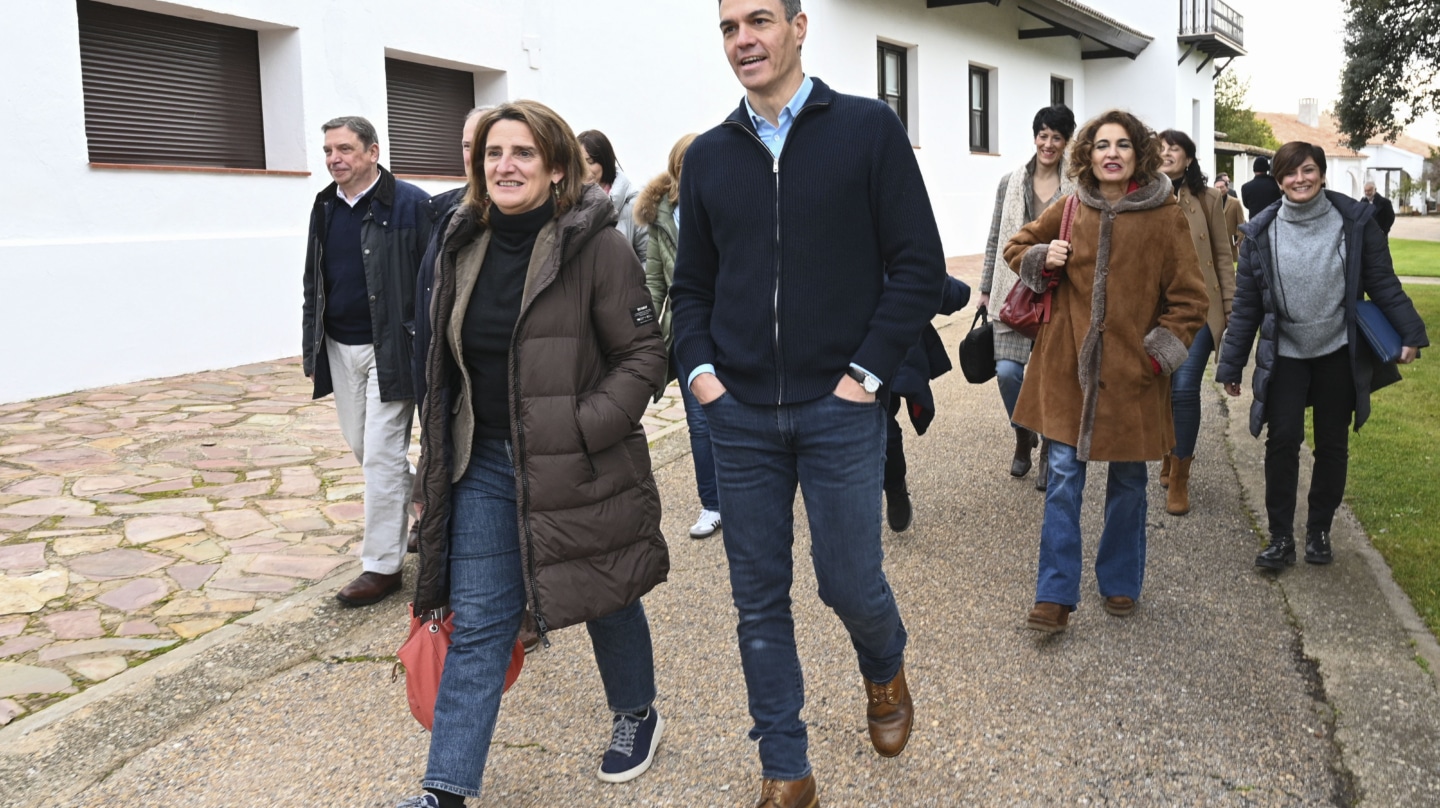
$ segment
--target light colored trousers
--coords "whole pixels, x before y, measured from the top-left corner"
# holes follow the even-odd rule
[[[362,467],[365,484],[365,528],[361,554],[364,571],[388,574],[399,573],[405,555],[408,532],[408,506],[415,469],[408,460],[414,404],[413,398],[387,402],[381,400],[373,345],[346,345],[327,338],[325,342],[334,390],[335,405],[342,434]]]

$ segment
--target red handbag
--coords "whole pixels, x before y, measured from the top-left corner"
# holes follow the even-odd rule
[[[1052,274],[1047,271],[1048,282],[1044,291],[1037,293],[1022,282],[1015,283],[1007,295],[999,314],[999,321],[1029,339],[1034,340],[1038,335],[1041,326],[1050,321],[1054,290],[1059,282],[1059,272]],[[1074,218],[1079,202],[1077,195],[1071,194],[1066,200],[1063,212],[1059,240],[1069,242]]]
[[[447,609],[442,609],[415,615],[411,603],[410,632],[409,637],[396,653],[399,658],[396,669],[392,671],[392,682],[398,674],[398,666],[403,664],[406,675],[406,691],[412,715],[427,731],[433,728],[434,710],[444,665],[453,630],[454,614]],[[507,691],[518,678],[524,662],[525,652],[523,644],[517,639],[513,649],[502,692]],[[443,620],[438,616],[444,611]]]

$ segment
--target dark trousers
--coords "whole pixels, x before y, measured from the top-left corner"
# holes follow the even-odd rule
[[[1307,535],[1330,530],[1334,514],[1343,499],[1348,466],[1348,433],[1355,406],[1355,391],[1348,346],[1330,354],[1312,359],[1277,357],[1267,389],[1266,411],[1268,423],[1265,457],[1266,505],[1271,536],[1293,536],[1299,473],[1299,452],[1305,436],[1305,408],[1313,408],[1314,463],[1308,498]]]
[[[901,396],[891,393],[889,397],[889,416],[886,423],[886,437],[883,487],[886,492],[902,492],[906,490],[906,479],[907,467],[903,444],[903,433],[898,417],[901,407]]]

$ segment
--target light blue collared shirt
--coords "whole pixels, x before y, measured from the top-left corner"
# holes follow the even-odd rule
[[[806,74],[795,94],[778,115],[778,126],[773,125],[753,110],[746,95],[744,102],[757,134],[777,159],[780,155],[796,116],[807,100],[813,88],[813,80]]]
[[[771,152],[773,157],[778,160],[796,116],[807,100],[813,88],[813,80],[807,74],[793,97],[778,114],[778,126],[772,125],[755,111],[749,102],[748,95],[744,98],[744,104],[759,137]],[[697,376],[703,373],[714,373],[714,365],[707,363],[696,368],[688,375],[686,385],[692,383]]]

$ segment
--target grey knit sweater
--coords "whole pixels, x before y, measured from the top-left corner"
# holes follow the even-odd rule
[[[1281,356],[1302,359],[1327,355],[1347,343],[1344,301],[1345,288],[1343,218],[1322,191],[1308,202],[1296,204],[1285,198],[1271,227],[1272,256],[1275,268],[1274,299],[1279,319],[1278,351]]]

